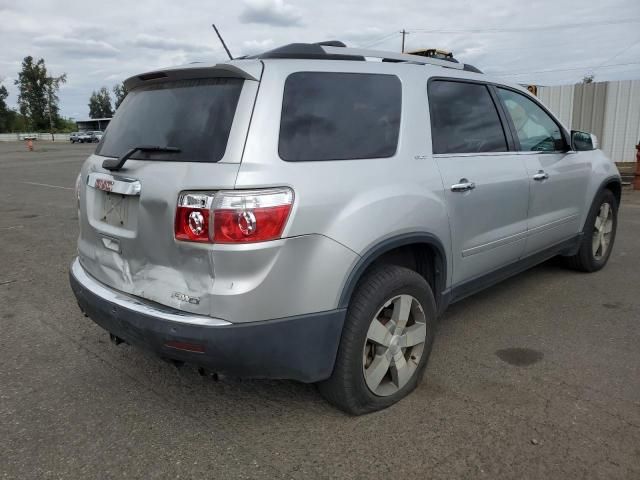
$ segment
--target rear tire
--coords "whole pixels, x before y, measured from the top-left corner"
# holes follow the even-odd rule
[[[358,415],[383,409],[397,402],[416,388],[422,377],[430,354],[436,327],[436,306],[433,294],[427,281],[415,271],[394,265],[382,265],[375,268],[364,277],[354,294],[350,303],[332,376],[318,385],[319,390],[325,399],[338,408],[352,415]]]
[[[618,203],[613,193],[607,189],[603,189],[595,199],[585,222],[582,234],[582,238],[578,252],[574,255],[566,258],[567,265],[571,268],[585,272],[594,272],[604,268],[610,256],[614,243],[617,226]]]

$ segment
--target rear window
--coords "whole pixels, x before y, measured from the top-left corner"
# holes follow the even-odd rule
[[[100,144],[96,153],[104,156],[119,157],[132,148],[143,145],[150,145],[162,147],[175,147],[181,150],[177,153],[147,153],[139,152],[130,157],[139,159],[160,158],[166,160],[196,162],[217,162],[224,156],[230,131],[243,83],[243,79],[227,78],[214,78],[165,82],[137,88],[128,93],[118,110]]]
[[[392,157],[397,150],[401,110],[401,82],[396,76],[388,75],[319,72],[299,72],[290,75],[285,82],[279,141],[279,155],[285,161],[317,161]]]

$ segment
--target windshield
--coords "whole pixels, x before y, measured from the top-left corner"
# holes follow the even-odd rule
[[[180,149],[179,153],[138,152],[130,157],[136,159],[162,158],[166,160],[194,162],[217,162],[224,156],[230,131],[243,83],[243,79],[229,78],[214,78],[210,79],[184,80],[159,83],[135,89],[128,93],[110,124],[96,153],[103,156],[120,157],[132,148],[144,145],[152,145],[162,147],[170,146]]]

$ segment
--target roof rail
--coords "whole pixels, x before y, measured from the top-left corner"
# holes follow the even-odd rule
[[[326,46],[320,46],[328,55],[339,56],[344,55],[353,57],[354,56],[374,58],[379,58],[384,61],[399,62],[404,62],[416,64],[427,64],[462,70],[464,65],[459,63],[423,56],[385,51],[363,49],[357,48],[350,48]]]
[[[318,43],[291,43],[256,55],[245,57],[251,59],[310,59],[333,60],[355,60],[364,61],[365,57],[351,55],[346,52],[351,49],[335,45],[338,41],[332,41],[333,46],[329,46]],[[334,49],[337,53],[336,55],[328,53],[327,49]]]
[[[316,43],[292,43],[255,55],[238,58],[263,59],[307,59],[330,60],[343,60],[364,61],[368,58],[378,58],[385,62],[402,62],[425,65],[434,65],[454,69],[482,73],[479,69],[471,65],[460,63],[452,57],[446,60],[422,55],[416,55],[386,51],[351,48],[346,47],[342,42],[334,40]]]
[[[346,47],[346,43],[345,45],[342,41],[336,40],[329,40],[327,41],[318,42],[315,44],[319,45],[324,46],[343,47]]]

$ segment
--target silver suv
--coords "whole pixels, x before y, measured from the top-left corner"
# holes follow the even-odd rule
[[[590,273],[605,266],[614,242],[621,185],[617,167],[598,150],[593,135],[569,131],[539,101],[517,85],[508,85],[456,60],[352,49],[333,43],[292,44],[252,57],[216,64],[195,64],[140,74],[125,81],[128,93],[94,154],[87,159],[76,182],[80,225],[78,257],[71,266],[70,281],[82,311],[110,333],[112,340],[147,348],[162,357],[233,375],[315,382],[329,402],[354,415],[385,408],[411,392],[421,379],[430,354],[438,317],[451,303],[559,254],[573,267]]]
[[[102,140],[104,133],[103,131],[92,131],[91,134],[91,139],[90,141],[94,143],[98,143]]]
[[[92,132],[90,131],[81,131],[83,132],[78,132],[74,140],[80,143],[87,143],[92,142]]]

